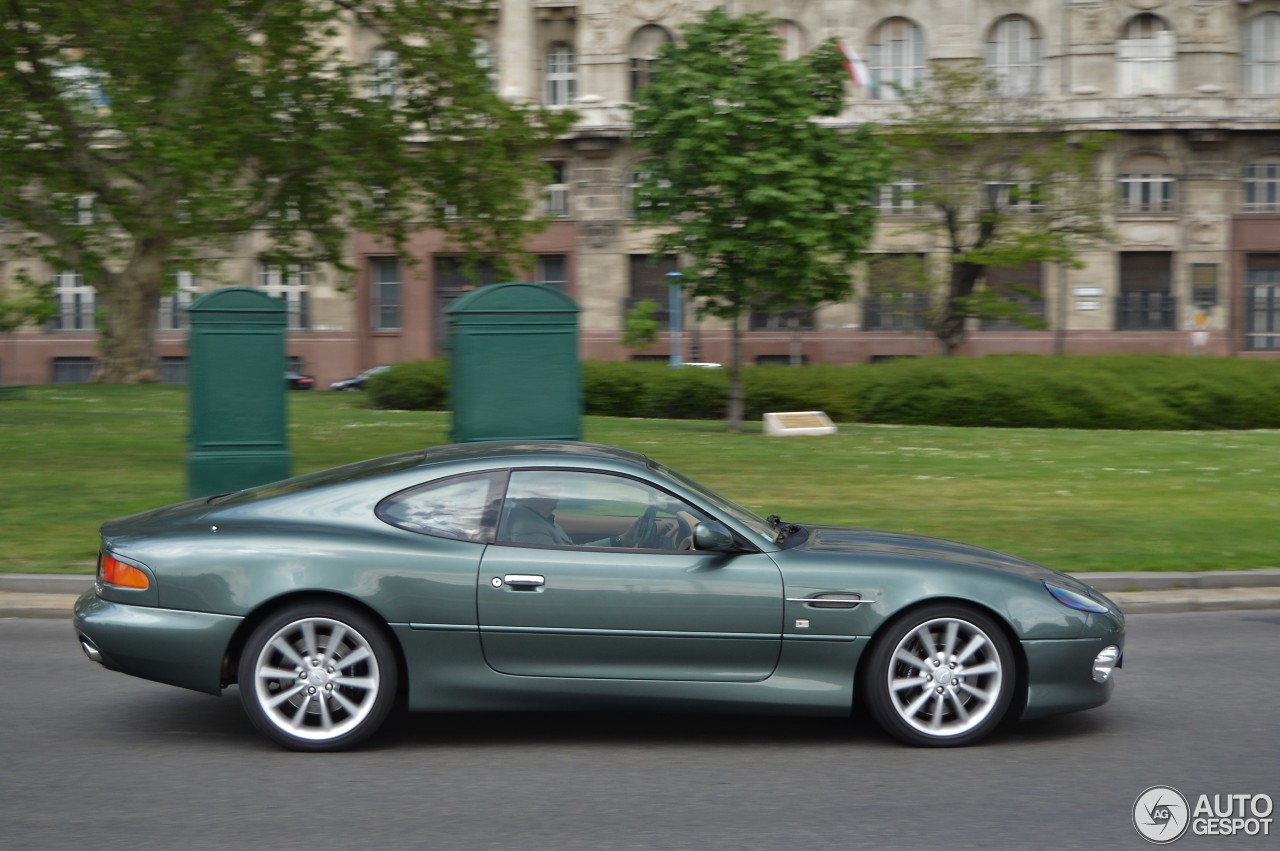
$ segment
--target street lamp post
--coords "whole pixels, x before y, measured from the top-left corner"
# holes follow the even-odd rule
[[[682,276],[679,271],[667,272],[669,284],[668,291],[669,299],[670,365],[674,367],[681,366],[683,361],[682,318],[683,306],[681,280]]]

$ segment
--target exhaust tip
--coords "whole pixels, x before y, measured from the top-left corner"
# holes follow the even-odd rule
[[[93,642],[85,636],[79,636],[82,649],[88,658],[92,661],[101,664],[103,663],[102,654]]]

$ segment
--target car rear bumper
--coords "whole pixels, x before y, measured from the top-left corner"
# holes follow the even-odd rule
[[[91,588],[78,598],[73,611],[73,625],[78,639],[87,656],[108,669],[143,678],[217,695],[221,690],[222,662],[233,634],[242,621],[239,617],[132,605],[103,600]]]

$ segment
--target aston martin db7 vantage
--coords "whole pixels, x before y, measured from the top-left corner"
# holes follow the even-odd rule
[[[433,446],[108,521],[102,526],[97,581],[76,603],[73,628],[88,657],[112,670],[216,695],[233,684],[255,728],[287,749],[325,751],[351,747],[375,732],[399,701],[411,711],[658,710],[868,716],[894,738],[915,746],[959,746],[982,740],[1001,722],[1085,709],[1108,701],[1122,657],[1125,619],[1113,602],[1073,577],[994,551],[933,538],[763,518],[641,453],[575,442],[506,442]]]

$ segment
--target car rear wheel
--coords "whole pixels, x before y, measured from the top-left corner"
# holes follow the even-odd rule
[[[898,620],[883,634],[872,649],[863,680],[868,711],[886,732],[906,743],[919,746],[947,747],[969,745],[988,735],[1002,721],[1009,708],[1017,682],[1012,648],[1002,629],[993,619],[972,607],[943,604],[921,608]]]
[[[382,626],[359,610],[338,604],[313,603],[290,606],[267,619],[250,634],[239,664],[239,693],[247,715],[259,730],[286,748],[302,751],[336,751],[356,745],[378,729],[392,708],[397,690],[398,671],[392,646]]]

